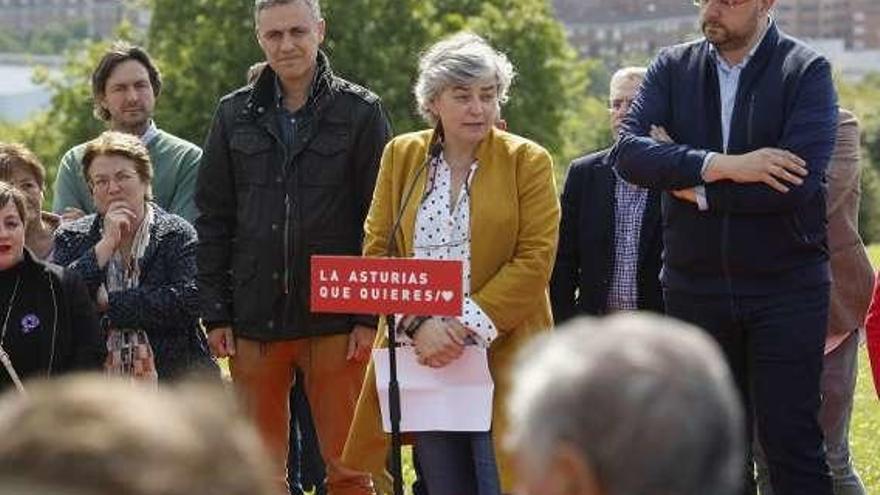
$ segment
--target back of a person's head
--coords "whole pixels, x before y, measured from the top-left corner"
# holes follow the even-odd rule
[[[605,495],[732,495],[738,490],[742,475],[744,433],[741,406],[725,361],[714,342],[699,329],[671,319],[641,314],[622,314],[601,320],[584,318],[572,322],[540,338],[522,352],[514,377],[514,391],[508,405],[513,424],[511,442],[520,460],[538,468],[560,446],[577,453]]]
[[[27,384],[28,395],[5,395],[0,402],[0,486],[26,486],[58,487],[57,493],[89,495],[121,494],[130,495],[258,495],[274,493],[267,459],[254,429],[238,412],[234,403],[218,385],[186,384],[162,389],[98,375],[82,375]],[[40,493],[56,493],[45,487]]]
[[[100,495],[96,491],[85,491],[67,488],[60,486],[64,484],[62,480],[58,480],[54,483],[49,484],[33,481],[25,481],[18,479],[1,478],[0,481],[0,494],[5,495]]]

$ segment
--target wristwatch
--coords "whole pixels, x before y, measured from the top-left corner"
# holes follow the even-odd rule
[[[430,316],[415,316],[410,322],[403,330],[403,333],[409,338],[413,340],[416,332],[424,322],[431,318]]]

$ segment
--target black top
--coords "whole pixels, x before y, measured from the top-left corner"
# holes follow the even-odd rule
[[[155,217],[150,229],[150,241],[139,263],[141,283],[135,288],[111,292],[108,296],[109,308],[105,315],[108,326],[115,328],[141,329],[147,332],[155,357],[156,368],[160,379],[171,379],[193,371],[202,371],[216,376],[219,370],[210,356],[205,336],[198,324],[198,296],[195,284],[196,265],[195,260],[196,233],[191,225],[180,216],[168,213],[153,204]],[[100,241],[103,218],[95,213],[62,225],[56,233],[54,258],[83,278],[90,296],[96,295],[100,286],[105,283],[107,270],[98,266],[94,246]]]
[[[46,377],[73,370],[99,369],[104,362],[106,351],[97,316],[84,283],[73,273],[56,265],[37,260],[26,249],[23,260],[15,266],[0,272],[0,331],[3,335],[2,344],[22,380],[34,376]],[[13,382],[5,367],[0,366],[0,390],[12,386]]]
[[[608,159],[608,149],[578,158],[571,163],[561,200],[562,210],[558,251],[550,286],[550,292],[555,323],[559,324],[579,314],[600,315],[607,313],[607,300],[616,260],[615,212],[617,177]],[[637,276],[638,309],[663,313],[664,305],[659,277],[663,247],[661,229],[659,191],[649,191],[643,216],[639,240]]]

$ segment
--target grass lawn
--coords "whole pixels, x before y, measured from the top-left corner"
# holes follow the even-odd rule
[[[855,466],[860,474],[869,494],[880,493],[880,403],[874,390],[867,356],[863,349],[860,355],[859,372],[859,380],[857,386],[850,436],[852,454]]]
[[[863,349],[860,354],[859,375],[851,427],[850,437],[854,462],[863,479],[868,493],[880,493],[880,402],[874,390],[867,354]],[[869,254],[875,268],[880,267],[880,245],[869,246]]]

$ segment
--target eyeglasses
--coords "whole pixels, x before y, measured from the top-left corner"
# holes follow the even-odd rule
[[[134,181],[138,179],[138,177],[135,173],[121,171],[112,176],[101,176],[91,179],[91,185],[96,190],[105,191],[109,189],[111,182],[121,187],[129,186]]]
[[[613,112],[617,112],[621,110],[628,110],[634,100],[631,98],[615,98],[610,100],[610,104],[609,111]]]
[[[693,4],[701,9],[706,8],[711,4],[719,4],[723,7],[729,9],[733,9],[748,2],[750,0],[693,0]]]

